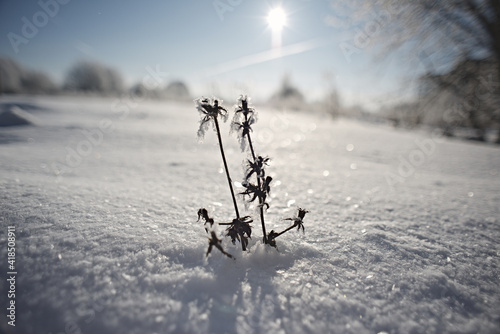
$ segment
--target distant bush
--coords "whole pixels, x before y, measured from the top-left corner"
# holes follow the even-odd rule
[[[286,107],[292,109],[302,109],[305,104],[305,100],[303,94],[295,87],[291,84],[289,76],[285,75],[282,80],[281,85],[277,92],[272,95],[270,99],[271,104],[277,106],[282,107]]]
[[[137,83],[130,88],[130,93],[131,95],[142,99],[144,98],[148,98],[159,99],[162,95],[160,90],[156,88],[154,89],[150,89],[145,85],[142,83]]]
[[[169,83],[165,89],[165,94],[167,99],[178,100],[191,100],[191,97],[188,88],[184,82],[180,81],[171,81],[173,82]]]
[[[188,89],[186,85],[181,81],[173,81],[165,87],[149,88],[144,83],[140,82],[134,85],[130,89],[130,93],[134,96],[143,98],[160,99],[164,99],[180,101],[191,101],[192,99]]]
[[[65,79],[64,88],[66,90],[88,93],[97,93],[105,95],[110,95],[119,93],[123,91],[123,81],[119,72],[114,69],[95,62],[82,61],[76,64],[69,70]]]
[[[422,122],[424,115],[419,103],[417,102],[402,102],[386,108],[382,115],[396,127],[414,128],[422,124]]]

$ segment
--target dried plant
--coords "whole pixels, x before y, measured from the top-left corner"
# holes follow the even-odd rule
[[[204,136],[209,123],[212,121],[218,140],[225,171],[233,202],[236,218],[239,218],[239,212],[228,168],[223,146],[218,119],[220,115],[224,122],[227,120],[227,110],[219,105],[219,100],[215,98],[210,99],[201,97],[203,98],[195,100],[197,110],[199,111],[202,117],[200,121],[200,126],[198,132],[198,136],[201,140]]]
[[[252,126],[256,121],[256,113],[254,108],[249,105],[249,98],[245,95],[240,95],[235,106],[235,112],[232,123],[232,129],[238,129],[238,138],[243,152],[246,147],[245,142],[249,145],[252,160],[248,160],[248,166],[246,175],[243,184],[246,189],[242,194],[249,195],[249,202],[253,202],[257,197],[259,200],[259,207],[263,237],[263,242],[267,244],[267,238],[264,213],[264,207],[270,207],[265,201],[266,197],[270,190],[270,183],[273,178],[266,178],[265,171],[269,158],[264,158],[260,156],[256,157],[255,152],[250,133],[253,131]],[[255,173],[257,184],[255,185],[251,184],[248,180]]]
[[[230,258],[233,258],[233,256],[225,251],[224,250],[221,245],[221,240],[219,239],[218,238],[215,232],[216,231],[211,231],[211,236],[209,239],[209,246],[206,255],[207,256],[209,255],[212,249],[212,247],[215,247],[221,251],[222,253]]]
[[[245,95],[241,95],[237,101],[234,110],[234,115],[231,125],[231,131],[237,133],[242,151],[250,150],[250,156],[247,160],[245,174],[242,184],[245,190],[239,193],[249,204],[258,200],[258,207],[260,215],[264,244],[276,247],[276,238],[295,227],[304,231],[303,218],[308,211],[300,208],[296,217],[284,219],[294,222],[291,226],[281,232],[277,233],[273,230],[267,235],[264,212],[270,207],[266,201],[271,191],[272,177],[265,175],[270,158],[256,155],[251,137],[252,127],[257,122],[257,115],[255,109],[249,105],[249,98]],[[207,129],[212,124],[218,139],[221,154],[236,216],[230,223],[217,223],[227,226],[226,235],[230,237],[233,244],[239,241],[243,251],[247,250],[248,241],[251,237],[253,219],[249,216],[240,216],[225,156],[218,119],[219,117],[226,122],[228,111],[221,105],[222,101],[215,98],[201,98],[194,101],[197,109],[202,116],[198,133],[198,138],[203,139]],[[198,209],[198,220],[203,219],[205,223],[205,229],[209,236],[209,247],[205,256],[209,254],[214,246],[228,257],[233,258],[231,254],[227,253],[223,248],[220,240],[213,229],[214,219],[210,218],[206,209]]]
[[[283,219],[285,220],[289,220],[293,221],[293,224],[281,232],[277,233],[273,231],[272,229],[267,238],[268,242],[271,246],[276,247],[276,244],[275,239],[279,236],[292,229],[296,226],[298,231],[302,228],[303,234],[305,230],[303,223],[303,219],[305,216],[305,214],[309,212],[309,211],[299,208],[298,210],[297,217]]]
[[[210,235],[209,240],[209,246],[205,256],[208,256],[211,252],[213,247],[215,247],[220,250],[223,254],[231,258],[233,258],[233,256],[225,251],[222,247],[221,242],[221,240],[217,237],[216,233],[213,229],[214,221],[214,219],[209,217],[208,212],[205,208],[202,208],[198,210],[198,222],[201,218],[205,221],[204,225],[205,225],[205,231]],[[206,225],[209,224],[208,228]]]
[[[246,216],[239,218],[233,219],[232,223],[221,223],[218,225],[230,225],[227,229],[227,234],[231,239],[234,245],[237,239],[242,245],[242,250],[245,251],[248,244],[248,240],[251,236],[251,228],[250,223],[253,221],[250,216]]]

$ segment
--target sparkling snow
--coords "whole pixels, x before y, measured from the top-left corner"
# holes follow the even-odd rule
[[[275,111],[254,105],[260,115],[253,132],[257,153],[272,157],[268,172],[274,179],[270,207],[267,213],[268,229],[282,230],[288,223],[282,219],[294,215],[297,207],[306,208],[305,233],[292,231],[278,238],[278,251],[262,246],[260,225],[255,223],[248,253],[224,239],[224,248],[237,258],[233,261],[214,249],[207,260],[204,256],[208,243],[202,223],[196,221],[198,208],[205,206],[219,223],[233,219],[232,207],[214,133],[208,130],[203,143],[198,143],[196,133],[200,118],[193,104],[140,101],[134,106],[112,99],[5,97],[0,101],[5,109],[15,105],[38,120],[35,125],[0,127],[0,244],[6,245],[7,226],[16,226],[17,308],[16,333],[460,333],[500,333],[500,177],[499,147],[439,138],[427,132],[411,132],[346,120],[334,120],[315,114]],[[242,181],[244,159],[235,136],[229,136],[229,124],[224,124],[224,140],[233,181]],[[7,272],[7,246],[0,247],[2,276]],[[4,302],[1,329],[13,333],[6,322]],[[2,301],[6,295],[7,281],[2,280]],[[257,216],[254,207],[245,211]]]

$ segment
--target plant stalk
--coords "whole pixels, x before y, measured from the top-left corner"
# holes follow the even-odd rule
[[[227,178],[232,198],[236,215],[236,218],[239,219],[240,217],[238,208],[235,195],[234,192],[232,183],[229,172],[225,155],[221,138],[219,125],[217,117],[213,117],[216,128],[217,135],[222,158]]]
[[[263,198],[259,196],[259,200],[260,212],[261,222],[263,233],[263,237],[264,245],[268,243],[265,225],[264,214],[263,202]],[[251,152],[254,163],[256,163],[256,158],[251,138],[249,131],[247,134],[247,138]],[[261,189],[261,181],[258,175],[255,177],[257,178],[258,188]],[[245,115],[245,118],[247,122],[247,115]]]
[[[295,227],[296,227],[295,223],[294,225],[292,225],[276,235],[275,236],[274,238],[276,238],[288,231]]]

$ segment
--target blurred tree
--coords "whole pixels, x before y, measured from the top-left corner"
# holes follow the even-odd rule
[[[419,108],[426,119],[434,119],[434,122],[426,122],[440,127],[446,135],[453,136],[453,128],[460,127],[475,129],[475,135],[469,135],[471,139],[486,141],[486,133],[488,128],[500,128],[500,95],[494,79],[498,65],[490,59],[469,59],[456,64],[453,69],[443,74],[428,73],[421,78],[421,86],[423,91],[421,95]]]
[[[378,57],[386,57],[388,53],[397,51],[399,55],[408,55],[407,60],[414,63],[414,69],[421,65],[426,73],[418,83],[425,85],[421,89],[434,96],[423,95],[426,108],[434,100],[444,100],[437,97],[439,91],[444,91],[451,96],[449,100],[458,98],[466,110],[462,124],[482,130],[489,120],[499,128],[498,109],[493,106],[491,102],[500,96],[500,0],[355,0],[351,2],[342,1],[331,3],[336,11],[328,17],[327,22],[332,26],[354,28],[356,32],[352,45],[348,47],[346,52],[357,52],[368,47],[373,47]],[[489,95],[477,93],[488,89]],[[484,87],[484,82],[488,82],[488,87]]]
[[[47,75],[39,71],[27,70],[25,69],[12,59],[6,58],[0,58],[0,93],[15,94],[48,94],[57,92],[57,87]]]
[[[89,93],[98,93],[106,95],[119,93],[123,91],[123,82],[120,74],[116,70],[95,62],[82,61],[74,65],[69,71],[66,77],[64,87],[66,90],[79,91]]]
[[[354,28],[357,33],[354,38],[353,46],[357,48],[364,48],[368,46],[378,47],[378,55],[385,56],[389,52],[396,50],[413,55],[417,54],[420,61],[430,71],[434,71],[447,65],[454,64],[465,59],[479,59],[492,58],[496,63],[500,63],[500,1],[496,0],[356,0],[351,2],[342,1],[333,3],[332,7],[340,12],[330,15],[327,19],[327,23],[334,26]],[[354,14],[347,16],[346,6]],[[495,74],[500,82],[500,68]]]
[[[176,80],[178,81],[173,81],[169,83],[165,89],[165,94],[168,99],[177,100],[190,100],[191,98],[188,88],[184,82],[180,81]]]
[[[151,93],[146,87],[143,83],[137,83],[130,88],[130,93],[139,98],[147,98],[145,97],[151,96]]]
[[[338,117],[341,113],[341,105],[340,96],[337,89],[335,75],[329,71],[325,71],[323,74],[323,78],[325,82],[325,86],[327,87],[327,91],[324,97],[324,107],[328,113],[333,117]]]
[[[285,107],[293,109],[300,109],[304,107],[305,103],[304,97],[302,93],[295,87],[291,84],[290,80],[289,75],[284,75],[279,90],[271,96],[270,101],[273,104],[281,107]]]
[[[16,93],[20,93],[22,89],[22,84],[21,80],[23,75],[24,70],[14,61],[10,59],[6,58],[0,58],[0,92],[9,94]]]
[[[51,79],[44,73],[39,71],[26,71],[21,80],[22,85],[23,89],[23,93],[34,94],[50,94],[54,93],[58,91],[58,89]]]

